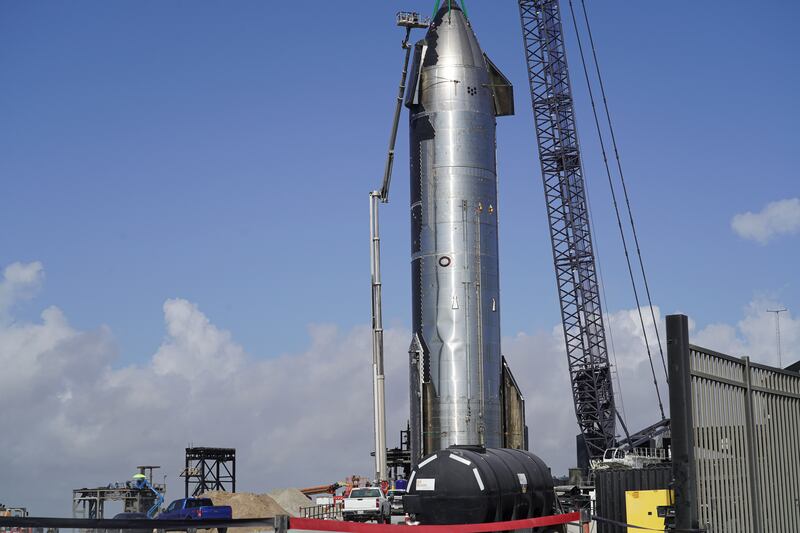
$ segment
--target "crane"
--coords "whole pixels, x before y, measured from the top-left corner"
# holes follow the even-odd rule
[[[579,427],[584,439],[590,459],[602,457],[605,451],[616,444],[616,412],[611,373],[600,302],[600,296],[575,115],[558,0],[519,0],[520,11],[534,117],[549,224],[574,405]]]
[[[518,0],[522,26],[531,97],[547,210],[573,399],[578,423],[590,461],[601,460],[610,449],[631,450],[669,430],[669,419],[665,417],[629,254],[591,88],[589,91],[620,232],[661,414],[661,420],[634,434],[630,434],[616,407],[602,313],[600,292],[574,107],[566,54],[559,0]],[[605,109],[643,279],[652,319],[656,321],[613,130],[607,104]],[[618,419],[626,437],[618,441],[616,435],[616,420]],[[581,57],[588,84],[588,74],[581,47]],[[604,104],[605,91],[599,78]]]

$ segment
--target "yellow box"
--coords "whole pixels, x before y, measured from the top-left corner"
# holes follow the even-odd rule
[[[654,529],[663,531],[665,527],[665,522],[664,518],[658,516],[657,508],[660,506],[670,506],[674,500],[673,490],[642,490],[640,491],[626,491],[625,495],[626,499],[626,505],[627,523],[631,525]]]

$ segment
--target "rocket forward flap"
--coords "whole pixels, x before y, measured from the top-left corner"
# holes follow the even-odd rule
[[[514,97],[512,84],[490,59],[484,53],[484,58],[489,75],[490,82],[493,94],[494,107],[496,116],[507,116],[514,115]]]

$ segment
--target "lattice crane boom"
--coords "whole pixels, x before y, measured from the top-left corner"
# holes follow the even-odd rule
[[[559,0],[519,0],[520,11],[534,117],[552,244],[555,268],[574,404],[579,426],[585,440],[590,459],[601,458],[605,450],[616,445],[614,393],[600,302],[600,296],[571,87],[565,50]]]

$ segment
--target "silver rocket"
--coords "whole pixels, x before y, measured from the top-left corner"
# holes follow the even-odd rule
[[[504,406],[504,365],[501,354],[496,157],[496,116],[513,115],[513,90],[510,83],[481,50],[468,18],[455,2],[448,2],[435,16],[425,38],[417,43],[405,101],[410,113],[412,318],[414,336],[411,347],[411,446],[413,463],[421,456],[452,445],[508,446]]]

